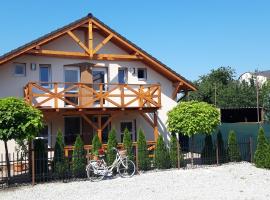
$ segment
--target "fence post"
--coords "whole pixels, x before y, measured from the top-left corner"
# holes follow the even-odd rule
[[[219,165],[219,148],[218,139],[216,142],[216,164]]]
[[[253,144],[252,137],[249,138],[250,152],[250,162],[253,163]]]
[[[31,165],[32,169],[32,186],[36,185],[35,184],[35,153],[33,149],[32,148],[31,154],[32,152],[32,160],[31,158],[32,162],[32,167]]]
[[[179,141],[177,141],[177,164],[179,170],[180,168],[180,150]]]

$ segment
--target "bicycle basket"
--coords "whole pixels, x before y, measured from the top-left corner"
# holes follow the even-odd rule
[[[121,158],[125,158],[127,155],[127,150],[120,150],[119,153],[121,157]]]

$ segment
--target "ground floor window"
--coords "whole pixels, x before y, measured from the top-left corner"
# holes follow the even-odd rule
[[[131,139],[133,140],[133,136],[134,130],[133,122],[131,121],[122,121],[124,122],[120,122],[121,139],[121,142],[123,142],[124,133],[125,129],[129,129],[127,130],[129,131],[131,135]]]
[[[74,145],[77,135],[80,135],[81,131],[81,118],[79,117],[65,117],[64,120],[64,132],[65,144],[68,145]]]

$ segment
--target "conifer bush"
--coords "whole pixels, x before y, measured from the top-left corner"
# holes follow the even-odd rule
[[[96,154],[95,155],[99,152],[97,151],[102,148],[102,144],[97,134],[95,134],[92,140],[92,154]]]
[[[172,133],[171,139],[170,142],[170,149],[169,154],[170,152],[170,159],[171,167],[176,168],[178,167],[178,154],[177,143],[178,143],[175,133]],[[180,155],[180,152],[179,153]]]
[[[215,152],[213,147],[212,136],[210,135],[206,135],[205,137],[205,141],[203,149],[201,153],[202,164],[206,164],[209,165],[214,163],[215,159]]]
[[[150,164],[149,155],[147,148],[147,144],[144,132],[143,133],[142,129],[139,129],[138,134],[138,138],[137,142],[138,148],[138,161],[139,169],[146,171],[147,170],[150,168]]]
[[[117,148],[117,143],[118,145],[116,137],[116,130],[114,129],[112,129],[109,133],[107,147],[107,159],[108,165],[111,165],[115,159],[116,157],[116,153],[113,149],[112,151],[113,146],[115,148]]]
[[[224,143],[221,132],[220,133],[220,129],[217,134],[217,141],[218,153],[219,163],[225,163],[227,160],[227,153],[224,146]]]
[[[124,149],[128,150],[127,151],[127,155],[130,160],[134,160],[134,156],[133,152],[132,143],[131,135],[128,129],[127,128],[124,130],[123,143]]]
[[[236,134],[232,129],[229,133],[228,138],[228,155],[229,161],[233,162],[237,162],[241,160],[241,156],[238,144],[237,143]]]
[[[75,146],[72,157],[72,171],[74,176],[76,177],[80,177],[84,175],[85,173],[85,167],[87,163],[86,158],[86,154],[84,148],[84,144],[79,134],[76,138],[75,145],[73,146]]]
[[[60,129],[57,132],[56,142],[54,148],[54,153],[53,166],[55,175],[56,175],[61,178],[65,177],[64,176],[67,172],[68,168],[68,164],[67,160],[64,155],[64,144],[63,135]]]
[[[269,143],[266,138],[265,136],[264,129],[261,127],[258,132],[257,142],[257,146],[254,157],[254,160],[256,167],[263,168],[268,168],[270,167],[268,163],[269,162],[269,158],[267,157],[270,157],[269,150]]]
[[[170,156],[167,148],[165,144],[162,136],[160,134],[159,137],[158,136],[155,152],[155,164],[156,168],[161,169],[166,169],[170,168]]]

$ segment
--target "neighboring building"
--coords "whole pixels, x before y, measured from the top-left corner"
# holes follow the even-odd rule
[[[46,125],[40,136],[48,138],[48,145],[53,148],[58,128],[64,132],[65,145],[73,145],[77,134],[81,135],[85,144],[89,145],[96,132],[103,143],[107,142],[109,129],[116,128],[118,141],[122,141],[124,128],[128,128],[132,135],[132,140],[136,142],[138,129],[142,127],[148,141],[156,141],[158,134],[162,134],[167,141],[170,135],[166,128],[167,114],[177,103],[176,98],[178,93],[196,90],[194,85],[162,63],[113,30],[90,14],[89,15],[12,51],[0,57],[0,97],[14,96],[19,97],[24,97],[26,101],[43,112]]]
[[[256,83],[256,78],[257,76],[257,80],[260,87],[261,86],[265,83],[266,83],[266,81],[270,79],[270,70],[266,70],[268,71],[251,72],[248,72],[244,73],[239,77],[239,81],[244,81],[248,83],[250,83],[250,79],[251,80],[253,79]]]

